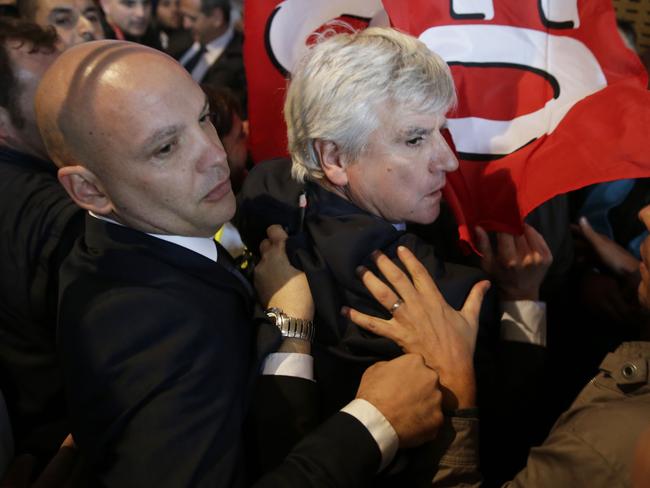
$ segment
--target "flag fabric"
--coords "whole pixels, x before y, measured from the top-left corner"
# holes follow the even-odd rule
[[[287,134],[282,112],[288,77],[294,64],[304,52],[313,34],[326,29],[340,29],[332,21],[341,20],[355,29],[365,28],[372,17],[383,8],[380,0],[252,0],[245,3],[244,21],[245,29],[244,58],[248,86],[249,120],[249,144],[253,160],[257,162],[287,155]]]
[[[516,0],[384,0],[383,4],[394,27],[418,37],[450,64],[458,92],[458,108],[448,116],[448,125],[460,162],[459,171],[449,175],[445,196],[455,213],[462,239],[471,243],[471,229],[478,224],[490,230],[519,232],[524,217],[537,206],[556,195],[598,182],[650,176],[650,92],[646,91],[647,75],[637,56],[624,45],[617,29],[611,0],[541,0],[535,3]]]

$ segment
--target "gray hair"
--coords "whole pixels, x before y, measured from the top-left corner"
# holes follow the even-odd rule
[[[456,104],[455,90],[450,71],[446,63],[418,39],[392,29],[372,27],[355,33],[334,35],[314,45],[301,60],[294,71],[284,106],[284,115],[288,131],[289,152],[292,158],[292,175],[297,181],[319,180],[324,177],[314,145],[316,138],[336,142],[340,151],[354,161],[364,150],[370,135],[379,125],[376,108],[387,100],[420,113],[445,113]]]

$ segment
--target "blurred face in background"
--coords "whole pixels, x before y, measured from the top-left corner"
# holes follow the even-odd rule
[[[156,17],[160,26],[166,29],[175,30],[181,27],[182,18],[180,14],[180,4],[179,0],[159,0],[156,10]]]
[[[224,14],[221,8],[215,8],[207,15],[201,11],[201,0],[180,0],[180,8],[182,19],[182,25],[184,29],[190,30],[195,41],[205,45],[220,36],[228,27]]]
[[[34,17],[34,22],[44,27],[50,25],[54,27],[65,49],[80,43],[105,38],[100,23],[100,16],[99,7],[91,0],[38,0]]]
[[[109,23],[119,28],[125,34],[135,37],[139,37],[143,35],[147,29],[151,19],[151,4],[149,0],[101,0],[101,5],[104,12]]]

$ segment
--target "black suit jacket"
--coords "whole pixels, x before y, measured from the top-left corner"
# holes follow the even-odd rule
[[[230,89],[238,99],[244,112],[244,119],[246,119],[247,109],[247,89],[246,78],[243,60],[243,34],[235,29],[233,37],[222,53],[217,59],[209,68],[200,82],[219,87],[226,87]]]
[[[0,146],[0,224],[3,234],[0,244],[0,255],[2,274],[0,282],[0,386],[8,405],[18,452],[28,451],[47,458],[56,451],[68,431],[62,380],[55,350],[56,308],[58,289],[58,272],[61,262],[82,230],[83,213],[70,199],[58,181],[55,164]]]
[[[131,229],[88,217],[84,239],[80,239],[62,268],[61,279],[59,338],[72,418],[72,432],[87,460],[89,483],[105,486],[211,486],[243,486],[249,483],[243,453],[243,427],[252,381],[258,375],[253,352],[252,298],[232,272],[194,252]],[[339,412],[321,431],[303,440],[294,453],[271,474],[259,482],[259,486],[323,486],[333,480],[336,486],[352,486],[378,466],[379,452],[368,432],[356,419]],[[330,456],[324,449],[332,449],[345,438],[361,445],[361,464],[345,461],[343,454]]]

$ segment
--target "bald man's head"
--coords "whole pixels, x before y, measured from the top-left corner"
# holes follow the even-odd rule
[[[36,110],[39,126],[50,156],[60,168],[59,178],[74,200],[82,207],[114,218],[124,224],[147,232],[182,235],[209,235],[232,216],[234,205],[225,153],[208,116],[208,109],[204,94],[183,68],[171,58],[157,51],[137,44],[117,41],[100,41],[78,45],[68,50],[53,64],[44,77],[36,95]]]
[[[173,67],[174,61],[158,51],[133,43],[114,41],[99,41],[76,47],[62,55],[43,78],[36,95],[35,105],[38,123],[49,153],[58,166],[77,164],[91,167],[107,144],[106,138],[100,136],[100,132],[96,126],[97,114],[103,115],[111,96],[129,89],[130,77],[144,65],[152,64],[159,69]],[[114,100],[118,105],[120,100]]]

